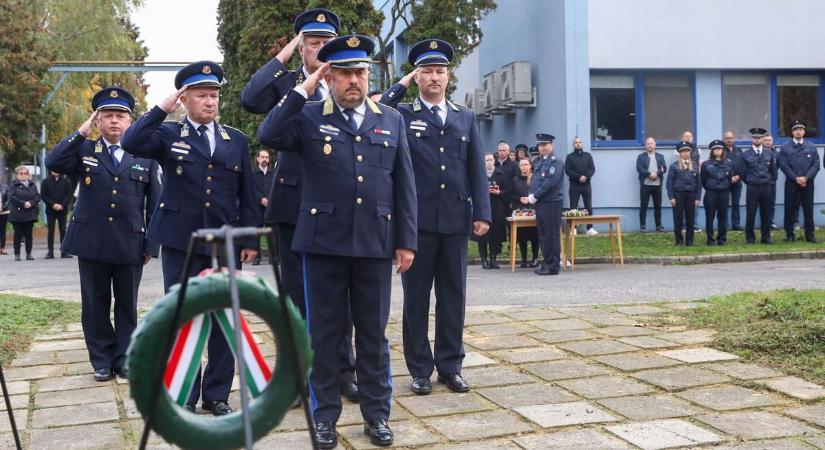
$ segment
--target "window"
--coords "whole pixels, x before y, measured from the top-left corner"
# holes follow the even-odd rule
[[[694,130],[694,99],[691,78],[687,75],[645,75],[643,83],[644,94],[643,111],[645,122],[645,136],[654,138],[661,141],[677,141],[684,130]]]
[[[819,76],[815,75],[778,75],[776,80],[777,98],[777,130],[780,137],[791,137],[790,123],[796,119],[801,119],[807,122],[805,137],[821,137],[820,127]]]
[[[634,84],[634,77],[630,75],[592,75],[590,80],[591,120],[591,137],[593,141],[633,141],[638,140],[636,133],[636,90]]]
[[[751,137],[748,130],[755,127],[759,127],[770,130],[770,87],[768,74],[724,74],[723,79],[723,107],[725,131],[733,131],[736,141],[749,141]]]

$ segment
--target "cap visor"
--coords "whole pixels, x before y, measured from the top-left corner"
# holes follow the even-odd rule
[[[131,113],[131,109],[127,107],[119,105],[109,104],[110,105],[105,105],[98,107],[96,111],[113,110],[129,112]]]
[[[187,87],[213,87],[219,89],[221,88],[221,84],[211,80],[201,80],[199,81],[195,81],[191,83],[188,83],[183,86]]]

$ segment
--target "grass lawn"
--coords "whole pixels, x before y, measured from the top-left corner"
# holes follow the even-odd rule
[[[825,249],[825,228],[816,230],[816,238],[820,243],[814,244],[805,242],[803,231],[797,231],[797,241],[793,243],[784,242],[784,230],[774,230],[771,234],[774,243],[770,245],[764,244],[746,245],[743,231],[729,231],[727,246],[706,246],[707,235],[703,233],[696,233],[693,247],[676,247],[673,232],[623,233],[623,248],[625,256],[638,257],[678,256],[701,255],[729,253],[756,253],[783,252]],[[588,236],[581,233],[577,235],[576,244],[576,258],[583,257],[597,256],[606,257],[610,255],[610,243],[608,235],[605,231],[597,236]],[[468,259],[478,259],[478,245],[471,241],[469,245]],[[503,255],[499,256],[499,261],[509,258],[506,242],[503,251]],[[569,253],[569,242],[565,241],[565,248]],[[758,229],[756,235],[757,243],[760,239]],[[517,252],[517,260],[521,254]]]
[[[80,322],[80,304],[60,301],[6,294],[0,294],[0,363],[6,365],[11,362],[15,355],[28,349],[34,335],[43,329],[58,325],[64,325],[71,322]]]
[[[743,360],[774,368],[819,384],[825,384],[825,289],[801,290],[786,289],[761,293],[743,292],[721,297],[710,297],[707,307],[681,312],[681,318],[692,327],[713,328],[718,332],[711,346],[740,356]]]

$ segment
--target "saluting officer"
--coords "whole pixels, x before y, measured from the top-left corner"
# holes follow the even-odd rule
[[[161,180],[159,165],[152,160],[133,157],[121,147],[121,138],[131,123],[131,113],[135,103],[132,95],[120,87],[107,87],[98,92],[92,99],[93,114],[73,133],[57,144],[45,160],[48,170],[81,178],[79,196],[62,247],[63,251],[78,256],[82,307],[82,327],[96,381],[107,381],[115,375],[127,379],[126,351],[137,324],[137,297],[143,267],[157,252],[157,246],[148,244],[145,233],[160,194]],[[115,299],[113,326],[109,319],[112,293]],[[101,136],[97,140],[88,139],[96,125]]]
[[[293,88],[299,85],[321,65],[316,55],[323,44],[337,36],[340,22],[337,15],[327,9],[318,8],[305,11],[297,16],[294,22],[295,38],[274,58],[255,73],[247,84],[241,96],[241,104],[251,113],[266,113]],[[299,255],[291,250],[300,201],[302,179],[299,153],[279,151],[277,164],[269,193],[268,205],[264,215],[264,223],[276,223],[281,275],[287,293],[306,318],[303,283],[303,271]],[[340,356],[345,363],[339,376],[339,387],[342,395],[351,401],[358,401],[358,389],[355,377],[354,355],[352,349],[352,324],[349,325],[347,337],[339,343]],[[321,79],[321,84],[309,100],[315,101],[327,99],[329,91],[325,81]],[[284,65],[293,55],[297,47],[302,63],[298,70],[290,71]]]
[[[732,180],[736,175],[733,162],[728,157],[724,142],[720,140],[712,140],[709,145],[710,158],[702,163],[700,174],[702,187],[705,189],[704,202],[707,239],[707,245],[726,245],[727,231],[728,226],[727,213],[732,185]],[[718,233],[714,237],[714,217],[717,217]]]
[[[562,191],[564,172],[563,164],[553,153],[553,142],[555,137],[549,134],[536,134],[537,142],[540,157],[534,166],[528,201],[535,206],[538,233],[544,261],[534,272],[539,275],[558,275],[561,247],[560,236],[561,218],[563,195]]]
[[[418,250],[415,264],[402,277],[404,292],[403,339],[406,364],[412,377],[411,390],[420,395],[429,394],[432,389],[430,377],[435,367],[438,374],[437,379],[454,392],[466,392],[471,388],[461,375],[462,363],[465,355],[462,341],[465,311],[467,252],[470,229],[478,236],[486,234],[491,222],[490,199],[482,145],[475,116],[469,109],[456,105],[445,98],[450,76],[449,67],[454,51],[450,43],[437,39],[428,39],[412,45],[407,59],[416,69],[415,81],[419,87],[419,96],[412,103],[398,105],[407,125],[406,132],[411,152],[418,198]],[[431,350],[428,335],[430,293],[435,283],[436,312],[434,354]],[[390,88],[383,98],[391,104],[402,98],[406,90],[402,82]]]
[[[803,210],[805,238],[807,242],[815,242],[813,212],[814,190],[814,180],[819,170],[819,157],[815,146],[804,139],[806,125],[804,121],[797,119],[792,122],[792,130],[793,140],[781,145],[781,150],[777,156],[777,164],[786,176],[785,187],[785,196],[784,227],[787,241],[793,242],[796,238],[794,228],[800,204]]]
[[[746,225],[745,234],[747,244],[755,244],[755,235],[754,231],[756,212],[758,207],[760,215],[761,243],[771,244],[770,229],[770,187],[771,181],[777,178],[777,169],[773,151],[762,147],[762,137],[768,132],[762,128],[753,128],[749,130],[752,136],[752,147],[743,152],[739,160],[739,167],[737,171],[742,177],[747,186],[746,197]]]
[[[162,245],[162,261],[165,291],[180,281],[191,233],[202,228],[217,228],[227,224],[237,227],[258,226],[257,203],[247,137],[239,131],[217,122],[220,89],[224,78],[222,68],[212,61],[200,61],[180,69],[175,78],[176,92],[142,116],[124,136],[123,145],[132,154],[156,159],[163,167],[166,178],[159,204],[149,228],[149,239]],[[234,359],[219,327],[213,327],[208,344],[209,361],[204,372],[202,386],[203,396],[202,407],[214,415],[223,415],[232,412],[227,403],[234,371]],[[211,266],[210,253],[204,245],[194,257],[189,277]],[[240,262],[253,262],[257,254],[255,241],[239,245]],[[164,122],[166,116],[176,110],[179,98],[188,113],[182,122]],[[200,396],[201,386],[199,373],[185,407],[192,412]]]
[[[368,36],[348,35],[331,40],[318,53],[319,60],[325,63],[299,86],[290,91],[269,113],[258,131],[259,142],[282,151],[294,151],[300,153],[303,181],[301,202],[292,250],[302,253],[309,333],[315,357],[310,377],[315,433],[321,448],[331,448],[338,444],[334,428],[342,410],[336,377],[343,363],[334,343],[342,342],[347,330],[347,310],[351,312],[356,334],[356,365],[364,430],[374,445],[392,445],[393,435],[388,425],[391,399],[390,358],[385,330],[389,314],[392,259],[395,255],[397,270],[404,273],[412,263],[416,247],[417,213],[415,184],[403,119],[397,111],[366,98],[373,41]],[[324,102],[306,102],[315,92],[323,75],[330,88],[330,96]]]

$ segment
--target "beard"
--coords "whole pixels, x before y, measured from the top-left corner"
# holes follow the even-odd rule
[[[340,98],[333,89],[330,93],[331,94],[336,103],[337,103],[345,109],[353,109],[361,105],[365,100],[366,94],[359,90],[358,96],[356,97]]]

